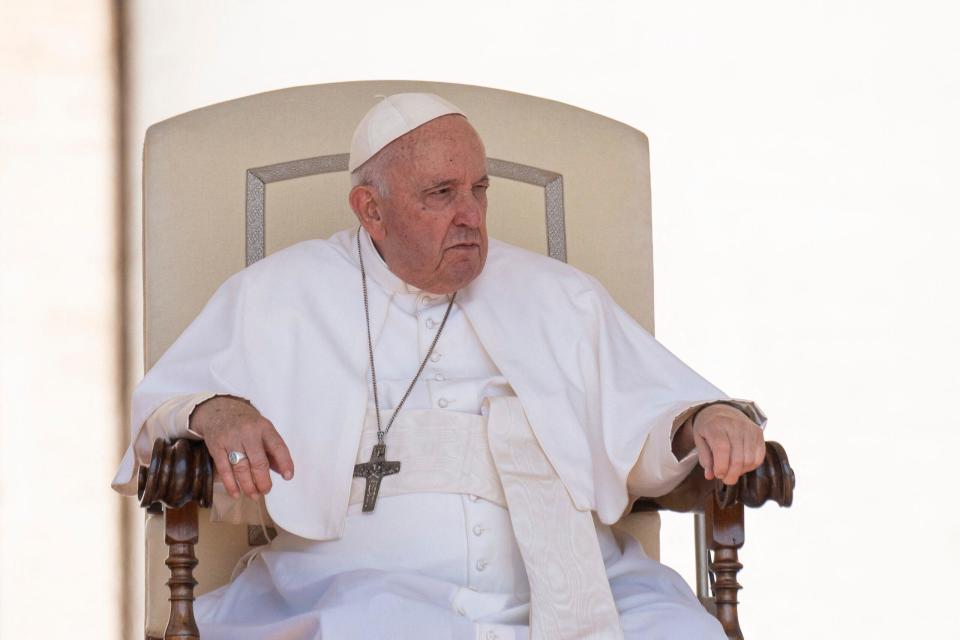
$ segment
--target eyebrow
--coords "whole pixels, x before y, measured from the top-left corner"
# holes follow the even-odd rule
[[[422,190],[424,193],[432,190],[449,186],[456,184],[459,181],[451,178],[434,183]],[[473,184],[488,182],[490,182],[489,175],[485,174]]]

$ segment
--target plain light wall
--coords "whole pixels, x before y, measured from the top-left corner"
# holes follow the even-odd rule
[[[112,5],[105,0],[0,2],[0,459],[0,638],[120,638],[119,502],[109,487],[109,473],[116,462],[121,403],[118,389],[121,341],[117,270],[118,224],[116,179],[118,143],[116,137]]]
[[[651,138],[657,326],[660,340],[730,394],[755,398],[770,416],[768,436],[785,444],[799,477],[795,505],[789,511],[770,506],[748,513],[740,611],[745,633],[752,638],[866,637],[879,638],[941,636],[952,631],[950,580],[960,566],[952,465],[960,444],[956,402],[960,394],[957,285],[960,196],[955,186],[960,172],[960,43],[956,10],[949,2],[601,2],[538,1],[456,4],[441,1],[394,3],[140,1],[131,4],[132,119],[129,156],[139,162],[144,130],[152,122],[213,102],[292,85],[363,79],[424,79],[491,86],[559,100],[622,120]],[[688,517],[665,518],[663,558],[692,581],[692,524]],[[132,252],[139,251],[139,164],[131,169]],[[138,289],[132,292],[131,321],[140,326]],[[134,254],[132,283],[139,284],[138,259]]]

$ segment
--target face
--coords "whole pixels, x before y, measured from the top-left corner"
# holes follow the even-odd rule
[[[451,293],[463,287],[479,275],[485,262],[488,242],[485,222],[489,181],[486,171],[485,150],[479,136],[463,116],[449,115],[430,121],[391,143],[385,173],[387,188],[385,197],[369,186],[357,186],[351,191],[350,202],[361,223],[370,235],[391,271],[407,283],[429,292],[442,294]]]

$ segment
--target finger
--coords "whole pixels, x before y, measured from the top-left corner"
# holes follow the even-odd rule
[[[755,468],[756,468],[763,464],[766,457],[766,445],[761,431],[757,445],[755,457]]]
[[[714,476],[722,480],[726,478],[730,465],[730,456],[731,444],[729,439],[724,431],[719,435],[715,435],[707,441],[713,454],[714,468]]]
[[[245,443],[244,448],[247,455],[250,468],[250,473],[257,491],[261,494],[265,494],[269,492],[272,487],[272,482],[270,478],[270,466],[260,438]]]
[[[274,430],[273,430],[264,435],[263,441],[266,449],[266,453],[271,462],[271,467],[277,472],[286,480],[292,479],[294,471],[294,465],[289,451],[281,436]]]
[[[724,483],[730,485],[735,484],[744,471],[744,457],[745,457],[747,433],[733,435],[730,439],[731,443],[730,456],[730,465],[724,478]]]
[[[210,448],[210,453],[225,489],[232,498],[237,498],[239,495],[239,489],[234,476],[231,465],[229,464],[228,455],[226,449],[222,447]]]
[[[257,490],[250,471],[250,464],[249,460],[245,458],[232,467],[233,473],[240,488],[244,494],[253,499],[258,499]],[[243,446],[238,446],[234,449],[238,451],[243,451]]]
[[[762,432],[757,428],[748,431],[745,443],[745,448],[744,473],[750,472],[762,464],[763,458],[761,454],[765,453],[765,449],[763,441]]]
[[[695,445],[697,448],[699,461],[704,470],[705,479],[710,480],[714,479],[714,465],[712,453],[704,438],[695,433],[694,434]]]

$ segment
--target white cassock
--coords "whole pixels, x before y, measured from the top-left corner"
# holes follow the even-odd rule
[[[134,460],[147,461],[154,438],[186,436],[187,417],[197,403],[219,392],[247,398],[276,425],[291,450],[297,473],[289,483],[276,476],[265,503],[281,534],[230,584],[197,600],[196,610],[202,638],[340,638],[508,639],[529,637],[530,584],[503,493],[486,446],[484,406],[516,395],[536,440],[574,509],[589,514],[625,638],[725,638],[677,573],[646,557],[637,542],[614,534],[609,527],[628,508],[629,496],[657,496],[673,488],[696,464],[695,452],[678,462],[670,450],[676,418],[701,403],[728,398],[665,350],[609,299],[596,281],[566,265],[492,240],[484,273],[459,293],[436,349],[387,437],[387,459],[401,460],[401,474],[385,477],[374,513],[360,513],[364,480],[351,478],[354,463],[366,461],[376,440],[355,236],[346,230],[325,241],[307,241],[271,256],[227,281],[189,328],[148,373],[134,395],[134,439],[113,484],[124,493],[134,492]],[[403,283],[382,262],[365,232],[360,232],[367,269],[381,408],[386,422],[426,354],[449,298],[425,293]]]

